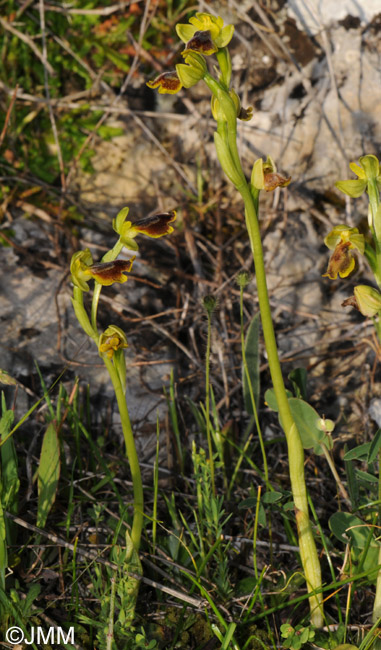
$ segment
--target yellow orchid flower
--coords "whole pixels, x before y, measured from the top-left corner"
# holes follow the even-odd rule
[[[127,276],[123,273],[131,271],[135,256],[129,260],[118,260],[101,263],[93,264],[93,258],[88,248],[84,250],[76,252],[73,256],[71,262],[71,278],[74,285],[83,291],[89,291],[88,280],[93,279],[103,286],[107,286],[111,285],[115,282],[123,283],[127,281]]]
[[[123,209],[118,215],[113,224],[114,230],[119,234],[121,243],[131,250],[138,250],[138,245],[134,240],[137,235],[143,234],[153,238],[158,238],[172,233],[174,229],[170,224],[174,222],[177,216],[175,211],[166,212],[162,213],[158,213],[148,217],[144,217],[133,222],[126,219],[129,210]]]
[[[182,84],[176,71],[170,71],[162,73],[153,80],[147,82],[146,84],[149,88],[154,89],[158,89],[159,94],[174,94],[178,93],[181,89],[183,84]]]
[[[351,228],[343,224],[339,224],[325,237],[324,241],[327,247],[334,251],[330,258],[327,271],[323,276],[335,280],[338,274],[342,278],[346,277],[355,269],[355,259],[351,251],[355,249],[362,254],[364,254],[365,248],[365,243],[364,236],[360,234],[357,228]]]
[[[233,37],[234,30],[234,26],[230,24],[225,26],[221,17],[216,17],[206,13],[199,12],[189,20],[189,24],[177,24],[176,30],[179,37],[186,45],[186,49],[206,54],[212,54],[221,48],[226,47]],[[204,51],[209,49],[212,51]]]
[[[118,327],[114,325],[110,325],[100,336],[99,341],[99,346],[98,346],[100,355],[105,354],[110,358],[114,357],[114,353],[118,351],[128,347],[127,339],[124,332]]]

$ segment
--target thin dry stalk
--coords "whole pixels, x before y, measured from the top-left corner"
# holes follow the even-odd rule
[[[0,148],[4,140],[11,114],[17,95],[18,88],[18,84],[17,84],[12,94],[11,100],[7,111],[3,128],[0,137]]]

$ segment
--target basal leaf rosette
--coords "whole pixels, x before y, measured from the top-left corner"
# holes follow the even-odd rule
[[[359,233],[358,228],[350,228],[344,224],[340,224],[333,229],[324,239],[326,246],[333,251],[328,266],[327,271],[323,276],[335,280],[338,274],[342,278],[346,277],[354,270],[356,261],[352,250],[356,250],[363,255],[365,251],[365,240],[363,235]]]

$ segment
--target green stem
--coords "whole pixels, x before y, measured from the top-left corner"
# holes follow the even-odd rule
[[[219,49],[216,55],[217,60],[221,71],[221,75],[220,79],[228,91],[230,85],[231,80],[232,66],[231,59],[229,51],[227,47]]]
[[[95,331],[97,331],[97,313],[100,296],[102,288],[102,287],[101,283],[95,282],[93,294],[93,296],[91,308],[91,324]]]
[[[97,331],[97,313],[100,296],[102,288],[101,284],[95,281],[91,310],[91,324],[95,331]],[[122,250],[123,246],[119,238],[114,247],[105,254],[102,258],[102,262],[106,262],[114,261],[118,256]]]
[[[143,508],[144,504],[142,478],[133,434],[127,405],[124,393],[119,378],[119,376],[111,360],[105,355],[101,356],[109,373],[115,393],[118,405],[126,449],[126,454],[129,462],[133,486],[134,502],[134,512],[132,528],[130,536],[136,550],[139,549],[143,523]]]
[[[266,490],[271,490],[269,479],[268,466],[264,442],[258,416],[258,410],[254,395],[253,388],[249,371],[246,355],[243,316],[243,285],[240,288],[240,313],[241,335],[241,345],[243,365],[248,387],[256,426],[263,460],[263,465]]]
[[[377,184],[376,179],[373,178],[368,180],[368,184],[367,189],[369,197],[369,202],[371,206],[373,220],[374,233],[379,246],[381,245],[381,215],[379,212],[380,198]]]
[[[115,576],[116,572],[113,572],[113,575],[111,579],[111,586],[110,603],[109,620],[107,633],[106,650],[112,650],[114,639],[114,620],[115,602],[116,582],[116,578]]]
[[[288,451],[290,479],[296,513],[301,558],[306,577],[308,591],[318,590],[321,585],[321,570],[315,543],[309,519],[307,495],[304,472],[304,452],[300,436],[293,419],[290,408],[284,384],[277,348],[268,294],[260,230],[252,195],[246,182],[237,188],[241,195],[245,205],[246,223],[253,255],[256,275],[258,297],[264,336],[270,371],[279,412],[281,424],[286,436]],[[316,627],[321,627],[323,623],[322,606],[322,594],[317,594],[310,597],[311,621]]]
[[[376,265],[375,278],[380,286],[381,268],[381,222],[380,199],[379,192],[376,180],[373,178],[368,180],[368,185],[367,189],[369,197],[369,202],[372,214],[372,220],[376,259]]]
[[[218,101],[220,111],[215,138],[216,150],[223,170],[242,196],[245,207],[246,224],[249,236],[255,266],[258,296],[267,355],[281,422],[287,441],[291,484],[296,512],[301,558],[309,592],[317,590],[321,587],[321,569],[309,520],[307,494],[304,475],[304,452],[299,433],[292,417],[284,384],[278,354],[269,301],[259,225],[257,214],[257,195],[253,195],[243,172],[237,146],[236,120],[237,120],[236,108],[228,90],[208,73],[204,73],[204,81]],[[310,595],[311,621],[316,627],[322,627],[324,620],[321,594]]]
[[[75,286],[73,290],[73,297],[72,302],[75,313],[78,321],[85,332],[95,343],[98,347],[98,342],[99,336],[97,331],[96,324],[94,328],[89,320],[87,313],[84,307],[83,300],[83,291]]]

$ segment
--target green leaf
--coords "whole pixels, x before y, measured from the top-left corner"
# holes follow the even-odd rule
[[[239,503],[238,507],[240,510],[243,509],[255,508],[257,500],[257,497],[248,497]]]
[[[58,436],[55,423],[53,422],[48,426],[43,439],[38,472],[38,501],[37,526],[44,527],[48,515],[55,501],[56,497],[57,487],[60,474],[60,453]]]
[[[283,498],[283,494],[280,492],[274,491],[271,491],[264,493],[261,499],[262,503],[267,504],[271,504],[275,503],[279,501]]]
[[[354,509],[357,507],[359,496],[359,492],[358,485],[355,474],[354,464],[352,460],[346,461],[344,460],[345,469],[347,478],[348,488],[349,493],[352,505]],[[346,444],[343,451],[346,451]],[[344,457],[345,460],[345,454]]]
[[[367,184],[367,180],[361,179],[351,180],[339,181],[334,184],[339,190],[353,198],[357,198],[362,195],[366,188]]]
[[[0,500],[0,587],[1,587],[0,591],[5,589],[5,572],[7,568],[8,564],[7,543],[6,527],[5,514]]]
[[[346,544],[350,541],[352,546],[359,549],[363,549],[367,543],[369,534],[369,527],[366,523],[356,516],[350,513],[344,512],[336,512],[329,518],[329,526],[333,534],[341,541]],[[376,540],[371,540],[371,546],[376,547],[377,545]]]
[[[18,498],[20,483],[18,475],[18,470],[17,455],[13,437],[9,435],[11,430],[14,418],[14,411],[6,409],[6,403],[4,395],[2,395],[2,416],[0,420],[0,439],[1,443],[0,454],[1,463],[0,480],[0,492],[1,508],[9,511],[15,515],[18,510]],[[5,520],[2,512],[1,533],[0,545],[15,543],[14,524],[9,520]],[[1,549],[1,565],[3,569],[3,561],[6,561],[7,555],[6,547]]]
[[[359,460],[363,460],[367,458],[370,450],[371,443],[364,443],[356,447],[345,453],[343,460],[347,461],[355,459]]]
[[[378,483],[378,477],[367,472],[360,470],[356,469],[355,472],[357,477],[361,480],[373,483]]]
[[[13,437],[8,437],[8,438],[1,447],[1,469],[2,491],[1,498],[3,507],[13,513],[17,513],[18,505],[18,496],[20,484],[18,473],[17,455]],[[8,435],[9,431],[8,429],[4,438]],[[13,420],[12,416],[11,424]]]
[[[265,393],[265,402],[270,409],[274,411],[278,412],[278,407],[274,389],[267,389]],[[286,390],[287,397],[289,398],[293,397],[293,396],[291,392],[292,391]]]
[[[332,448],[332,439],[323,430],[319,429],[317,425],[320,419],[319,415],[315,409],[306,402],[297,398],[291,398],[289,401],[290,406],[293,417],[299,431],[302,441],[303,447],[307,449],[312,447],[317,454],[320,455],[324,453],[321,444],[324,444],[328,449]]]
[[[288,397],[291,412],[301,438],[304,449],[313,448],[315,453],[319,455],[323,454],[322,443],[329,449],[332,449],[332,438],[318,427],[321,418],[315,409],[306,402],[298,398]],[[278,412],[278,407],[273,389],[265,391],[265,400],[269,407]],[[288,395],[291,394],[287,390]]]
[[[255,509],[257,505],[257,497],[250,497],[246,499],[239,503],[238,508],[239,510],[248,509]],[[266,524],[266,513],[261,501],[260,501],[258,512],[258,523],[265,528]]]
[[[253,593],[258,583],[257,579],[254,577],[246,577],[239,581],[235,588],[235,595],[238,597],[247,596]]]
[[[306,400],[307,398],[307,372],[305,368],[296,368],[289,373],[288,378],[292,382],[294,391],[296,397]]]
[[[373,462],[376,458],[381,447],[381,429],[378,429],[370,445],[369,453],[368,458],[368,463],[369,463]]]
[[[247,332],[245,344],[245,352],[248,374],[246,373],[244,365],[242,367],[243,389],[244,404],[247,414],[254,415],[254,410],[250,393],[250,384],[252,392],[257,410],[258,410],[260,389],[259,354],[260,313],[258,312],[254,317],[251,322]]]

